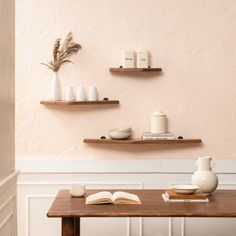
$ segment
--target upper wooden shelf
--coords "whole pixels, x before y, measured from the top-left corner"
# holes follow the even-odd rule
[[[158,72],[162,71],[162,68],[125,68],[119,67],[121,68],[111,68],[109,69],[111,73],[112,72]]]
[[[107,100],[91,101],[54,101],[48,100],[46,101],[40,101],[40,104],[47,105],[59,105],[63,106],[70,105],[102,105],[115,104],[119,104],[119,101],[117,100]]]
[[[200,139],[184,139],[166,140],[152,140],[134,139],[121,140],[103,139],[84,139],[84,143],[88,143],[93,144],[91,143],[102,144],[198,144],[202,142],[202,140]]]

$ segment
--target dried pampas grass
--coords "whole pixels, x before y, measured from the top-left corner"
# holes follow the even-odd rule
[[[61,39],[57,39],[54,44],[53,51],[53,60],[47,63],[40,63],[43,65],[47,66],[47,67],[55,72],[58,72],[62,65],[66,63],[72,63],[72,61],[67,58],[71,57],[73,55],[77,54],[80,49],[81,49],[81,45],[74,42],[73,41],[72,31],[66,37],[63,43],[61,43]]]

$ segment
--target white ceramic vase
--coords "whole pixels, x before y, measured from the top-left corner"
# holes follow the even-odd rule
[[[51,89],[51,100],[53,101],[57,101],[61,100],[61,90],[60,81],[58,76],[58,72],[54,72],[52,80]]]
[[[84,86],[78,86],[77,89],[76,96],[76,100],[79,101],[86,101],[86,95]]]
[[[89,92],[88,93],[89,101],[97,101],[98,99],[98,95],[97,88],[94,86],[89,86]]]
[[[212,158],[208,156],[204,157],[199,157],[196,163],[197,163],[198,169],[193,175],[192,178],[192,184],[195,185],[199,186],[199,189],[203,192],[207,194],[211,194],[217,187],[218,183],[218,178],[214,172],[212,170],[213,165],[212,160]]]
[[[65,99],[63,100],[68,101],[74,101],[74,88],[71,86],[67,86],[65,90]]]

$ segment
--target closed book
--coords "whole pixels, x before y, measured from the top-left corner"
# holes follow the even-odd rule
[[[201,192],[197,192],[193,194],[181,194],[177,193],[173,190],[166,190],[165,195],[166,193],[166,196],[170,199],[191,199],[189,200],[194,199],[207,199],[207,195]]]
[[[146,136],[142,136],[142,139],[145,140],[173,140],[176,138],[174,137],[154,137]]]
[[[177,202],[175,203],[180,202],[192,203],[201,202],[209,202],[209,199],[208,198],[204,199],[169,199],[167,195],[165,193],[161,195],[163,196],[162,197],[165,202]]]
[[[171,133],[157,133],[145,132],[144,131],[143,136],[152,137],[173,137],[175,136]]]

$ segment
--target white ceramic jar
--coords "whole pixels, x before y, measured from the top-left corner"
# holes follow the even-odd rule
[[[159,111],[155,111],[151,114],[150,119],[150,132],[153,133],[159,134],[163,133],[167,133],[167,120],[166,116],[163,112]]]
[[[212,160],[212,158],[208,156],[204,157],[199,157],[196,163],[197,163],[198,169],[193,175],[192,178],[192,184],[195,185],[199,186],[199,189],[203,192],[207,194],[211,194],[217,187],[218,185],[218,178],[214,172],[212,170],[213,165]]]

